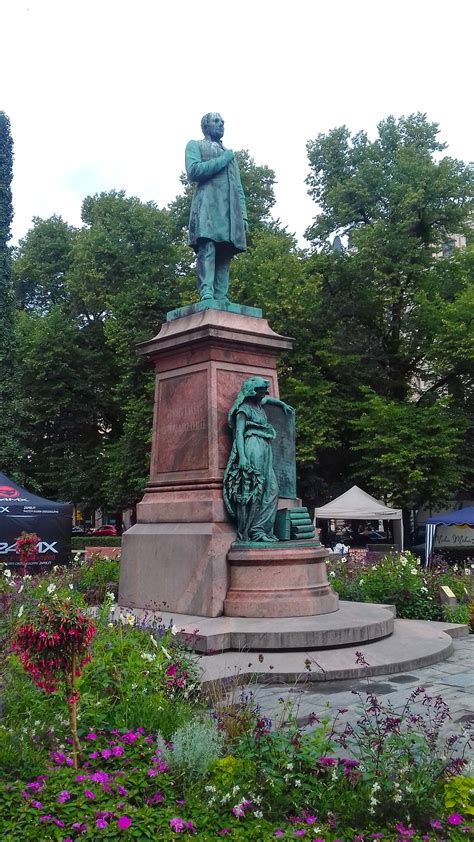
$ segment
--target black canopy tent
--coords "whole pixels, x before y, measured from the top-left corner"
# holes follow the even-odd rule
[[[20,562],[14,546],[21,532],[36,533],[40,539],[37,549],[36,569],[67,563],[71,558],[72,505],[60,502],[51,501],[33,494],[11,480],[4,474],[0,472],[0,561],[12,568],[18,567]]]

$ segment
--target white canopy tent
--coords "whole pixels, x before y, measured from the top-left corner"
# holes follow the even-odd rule
[[[334,500],[321,507],[317,507],[314,512],[315,524],[317,519],[371,520],[389,520],[394,521],[393,527],[394,531],[394,541],[403,550],[403,522],[401,509],[392,509],[374,498],[355,485],[354,486]]]

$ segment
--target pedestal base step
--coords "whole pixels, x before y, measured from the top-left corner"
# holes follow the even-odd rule
[[[131,609],[137,620],[150,623],[160,617],[165,625],[175,624],[184,640],[191,638],[191,646],[198,652],[208,654],[230,650],[249,652],[322,649],[350,646],[382,638],[392,634],[394,626],[394,610],[389,606],[349,602],[339,602],[339,610],[332,613],[314,616],[277,618],[243,618],[222,616],[213,618],[167,612],[154,612]]]
[[[452,637],[458,637],[459,625],[415,620],[396,620],[393,634],[383,640],[341,649],[321,650],[310,650],[306,652],[266,652],[257,657],[255,653],[241,652],[228,652],[205,657],[201,659],[202,681],[204,685],[219,681],[242,684],[252,682],[273,684],[282,682],[292,683],[316,682],[351,679],[407,672],[445,660],[453,651]],[[361,652],[368,666],[359,664]]]

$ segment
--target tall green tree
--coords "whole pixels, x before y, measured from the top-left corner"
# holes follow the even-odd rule
[[[16,471],[19,457],[16,416],[15,367],[14,301],[11,275],[11,256],[8,244],[11,236],[11,225],[13,217],[13,211],[11,185],[13,173],[13,144],[9,119],[4,112],[0,112],[0,468],[8,473]]]
[[[461,310],[469,282],[456,257],[443,256],[443,243],[468,227],[472,204],[473,170],[462,162],[440,154],[446,148],[438,140],[438,125],[428,122],[425,115],[417,114],[396,120],[392,116],[378,125],[378,137],[371,142],[363,131],[353,136],[344,126],[308,142],[310,173],[306,182],[321,211],[306,233],[313,247],[309,268],[320,281],[319,318],[315,324],[324,353],[316,352],[314,363],[325,365],[325,379],[339,384],[340,404],[336,424],[338,445],[327,449],[328,465],[343,461],[347,480],[355,478],[380,491],[380,445],[371,432],[377,413],[380,430],[385,429],[386,417],[403,417],[398,436],[399,445],[392,458],[407,456],[412,446],[411,429],[421,452],[429,452],[433,417],[441,413],[439,400],[445,396],[448,381],[464,391],[472,389],[472,369],[445,339],[440,343],[440,326]],[[466,423],[450,400],[443,410],[443,443],[449,443],[442,460],[431,464],[433,492],[428,496],[421,470],[417,489],[410,480],[410,499],[420,503],[448,498],[459,486],[460,435]],[[402,489],[393,475],[389,495],[401,500]],[[373,400],[367,413],[367,396],[360,387],[368,387],[380,400]],[[333,250],[331,240],[338,235],[343,246]],[[367,416],[366,429],[357,420]],[[458,396],[458,408],[465,399]]]

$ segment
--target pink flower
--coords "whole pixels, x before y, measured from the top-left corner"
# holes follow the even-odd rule
[[[94,740],[97,739],[97,735],[93,732],[91,732],[86,735],[86,739],[90,740]]]
[[[103,759],[108,759],[111,757],[112,753],[110,749],[102,749],[100,753]]]
[[[99,756],[98,752],[93,752],[89,754],[89,759],[95,759]]]
[[[231,832],[230,828],[222,828],[222,829],[218,831],[218,835],[221,836],[225,835]]]
[[[119,757],[123,754],[124,750],[123,746],[114,746],[111,750],[113,756],[115,757]]]
[[[69,800],[71,796],[70,795],[69,791],[65,790],[59,793],[57,800],[59,803],[63,803]]]
[[[306,815],[305,820],[306,823],[312,825],[310,824],[314,824],[316,821],[316,816],[312,815]]]
[[[174,817],[173,819],[169,820],[168,825],[169,823],[169,826],[173,831],[177,833],[181,832],[184,828],[184,822],[178,817]]]
[[[108,823],[102,818],[100,818],[96,820],[96,827],[100,829],[105,829],[108,827]]]
[[[284,835],[284,831],[280,829],[276,829],[273,835],[276,837],[281,837]]]
[[[124,815],[118,819],[117,824],[118,828],[121,830],[127,829],[131,824],[132,823],[131,819],[128,816]]]
[[[87,778],[87,776],[79,774],[75,777],[76,782],[80,782],[86,780]]]
[[[296,830],[294,834],[296,838],[297,837],[300,837],[306,835],[306,829],[298,829],[300,830]]]
[[[120,785],[116,785],[116,792],[120,795],[124,797],[127,797],[128,795],[128,791],[124,787]]]
[[[34,800],[32,800],[31,803],[31,807],[33,807],[35,809],[42,810],[42,803],[38,801]]]
[[[88,789],[87,788],[84,792],[85,797],[86,797],[90,799],[94,799],[95,797],[94,793],[92,792]]]
[[[195,832],[196,834],[196,828],[193,823],[192,821],[186,821],[185,824],[185,829],[194,834]]]
[[[151,778],[156,776],[158,774],[157,770],[153,768],[149,768],[147,771],[147,776]]]
[[[451,825],[458,825],[462,823],[463,819],[461,815],[457,813],[453,813],[448,816],[448,823]]]

